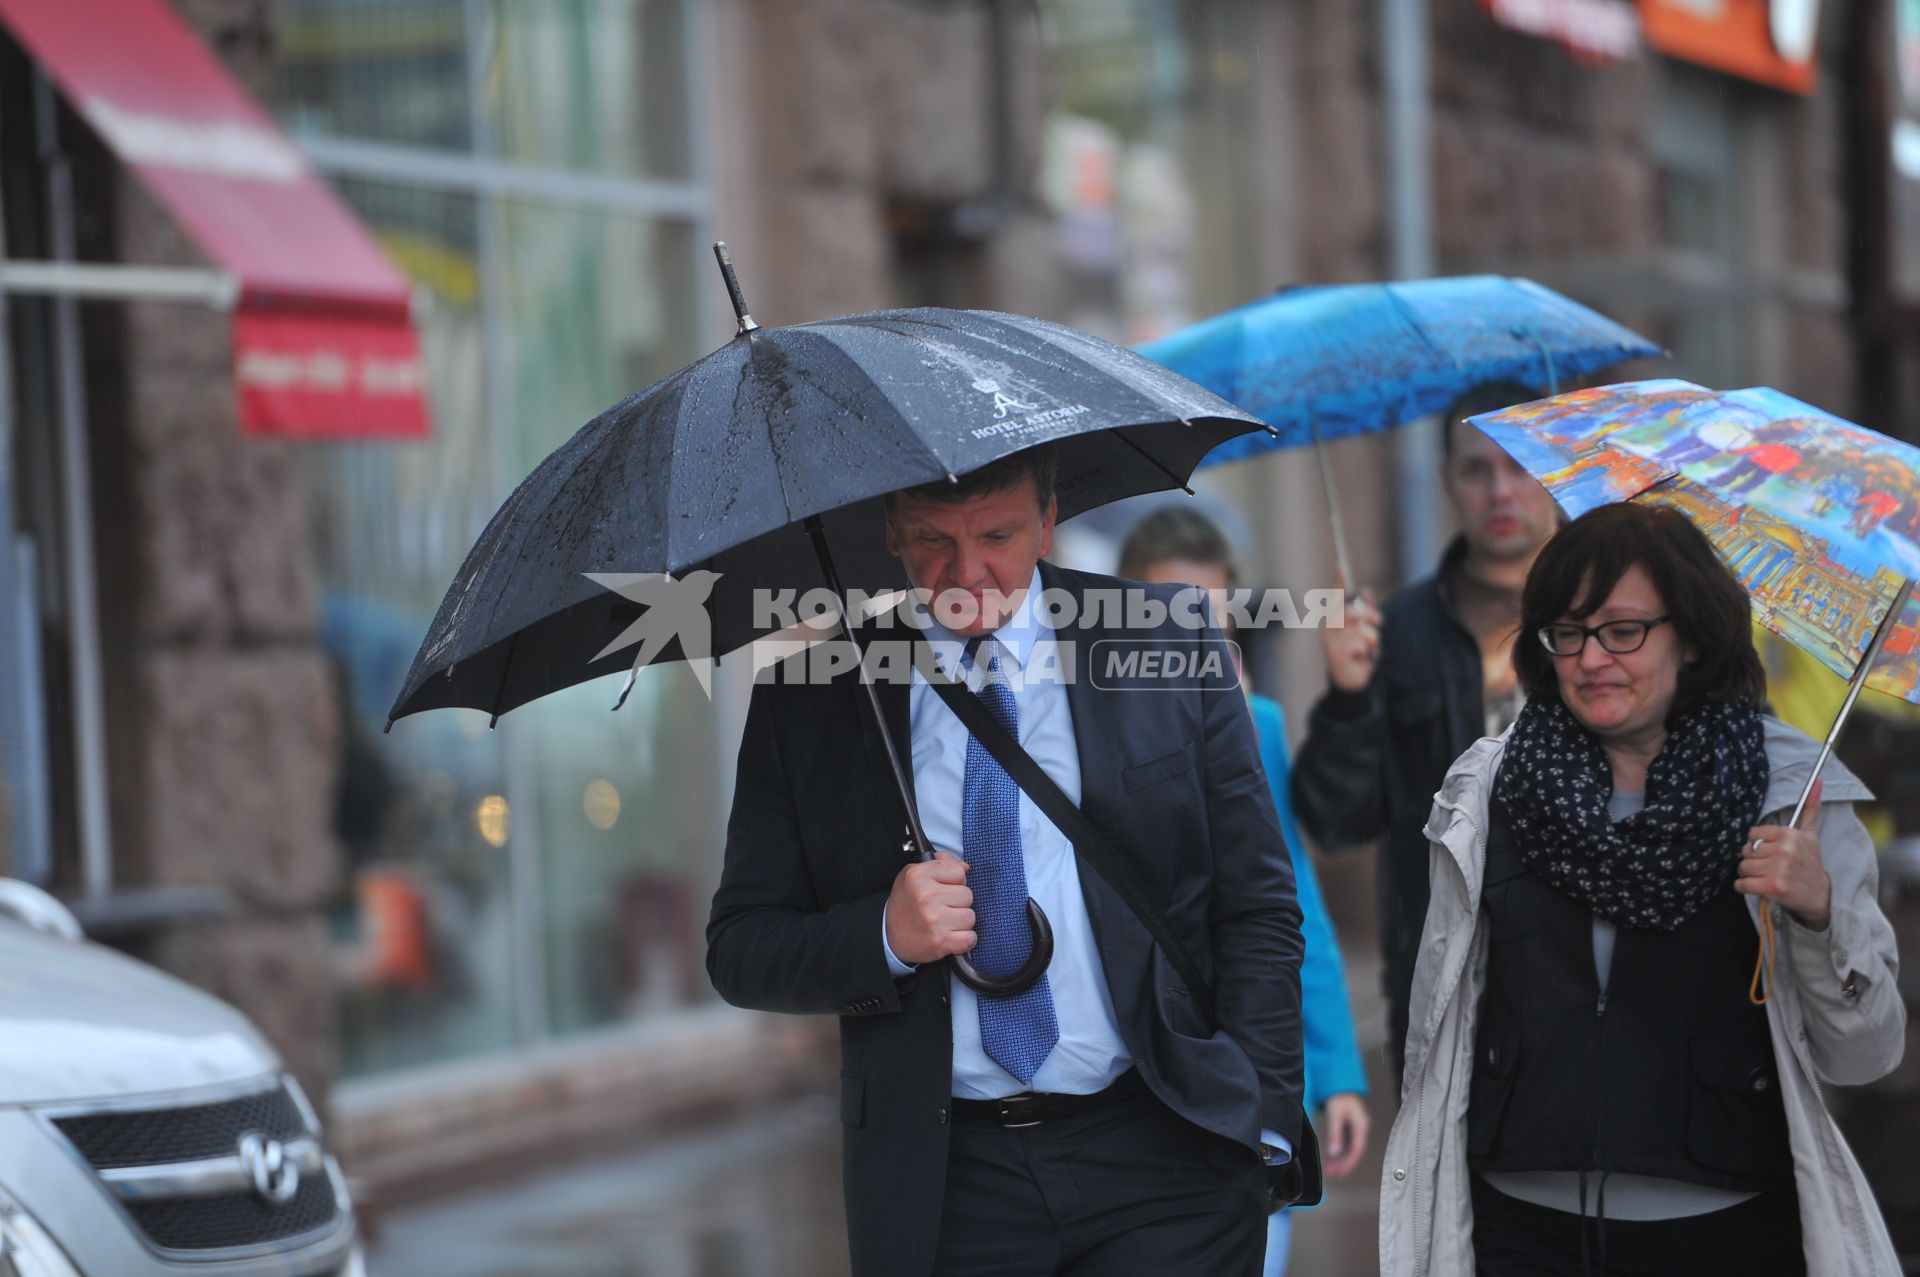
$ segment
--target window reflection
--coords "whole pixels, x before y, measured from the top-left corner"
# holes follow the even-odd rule
[[[482,712],[444,710],[408,717],[385,734],[385,714],[464,555],[513,484],[596,413],[696,355],[686,313],[696,261],[691,227],[626,215],[343,179],[335,185],[396,261],[431,297],[421,336],[436,406],[436,435],[423,443],[336,444],[309,453],[325,592],[325,637],[343,706],[337,823],[350,874],[334,911],[345,1073],[351,1076],[504,1048],[533,1035],[593,1027],[711,996],[701,975],[700,924],[718,837],[711,707],[686,669],[645,670],[626,708],[610,715],[619,680],[576,688],[517,710],[494,731]],[[496,255],[493,269],[482,269],[482,243]]]
[[[638,177],[673,178],[689,176],[683,15],[680,0],[497,0],[489,7],[494,27],[489,33],[488,98],[485,105],[499,157],[513,162]]]
[[[286,0],[279,44],[277,96],[282,116],[297,130],[360,139],[463,151],[473,146],[464,0]]]
[[[691,176],[687,62],[686,0],[490,0],[470,8],[465,0],[286,0],[275,91],[282,116],[296,131],[342,139],[390,143],[467,153],[539,168],[566,169],[618,177],[683,178]],[[469,29],[468,13],[478,12],[481,30]],[[471,60],[477,56],[484,64],[476,77]],[[481,85],[478,112],[471,95]]]

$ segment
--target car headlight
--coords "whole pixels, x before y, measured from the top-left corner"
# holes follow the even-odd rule
[[[61,1249],[31,1215],[4,1192],[0,1192],[0,1277],[81,1277]]]

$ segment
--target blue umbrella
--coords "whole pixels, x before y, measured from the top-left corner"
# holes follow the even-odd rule
[[[1529,280],[1497,276],[1470,276],[1405,282],[1290,288],[1139,347],[1151,358],[1263,419],[1276,433],[1243,435],[1213,450],[1202,465],[1219,464],[1268,451],[1380,431],[1446,408],[1464,392],[1490,382],[1511,381],[1558,393],[1561,382],[1625,360],[1663,355],[1662,348],[1605,317]],[[1323,454],[1321,462],[1343,576],[1351,583],[1336,500]]]

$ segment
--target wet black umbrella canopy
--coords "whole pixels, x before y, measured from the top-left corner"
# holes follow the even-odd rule
[[[540,696],[632,666],[630,649],[598,655],[640,616],[640,606],[585,575],[716,572],[707,601],[713,655],[727,654],[773,630],[753,625],[752,594],[759,588],[806,590],[826,584],[804,521],[817,515],[845,585],[875,593],[906,585],[899,563],[884,549],[881,498],[885,493],[963,474],[1036,443],[1055,443],[1061,519],[1116,499],[1182,485],[1211,447],[1262,425],[1211,393],[1126,349],[1048,321],[992,312],[926,308],[874,312],[782,328],[755,327],[741,305],[742,330],[730,343],[604,411],[537,466],[500,508],[467,556],[438,610],[390,713],[392,720],[426,709],[469,706],[497,716]],[[679,659],[685,654],[670,644],[652,659]]]
[[[496,716],[555,690],[650,662],[729,653],[777,628],[755,613],[754,592],[852,587],[874,594],[906,585],[901,567],[885,548],[882,498],[889,492],[956,477],[1031,446],[1054,444],[1061,518],[1120,498],[1181,485],[1212,447],[1263,425],[1206,390],[1123,348],[1054,323],[996,312],[928,308],[882,311],[769,330],[751,320],[722,245],[715,245],[740,324],[732,342],[600,414],[536,467],[495,515],[461,566],[413,662],[390,719],[438,707],[471,706]],[[1030,955],[1019,971],[985,976],[963,957],[951,959],[958,977],[985,996],[1013,996],[1040,978],[1051,955],[1045,914],[1029,899]],[[686,652],[677,638],[627,651],[626,637],[671,595],[674,608],[698,604],[707,613],[709,652]],[[869,683],[866,698],[907,813],[909,843],[922,860],[932,858],[900,753]],[[675,577],[676,591],[611,590],[605,576]]]

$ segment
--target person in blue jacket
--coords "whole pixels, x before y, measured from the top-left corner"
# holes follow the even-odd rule
[[[1290,762],[1284,713],[1280,703],[1249,690],[1248,699],[1261,757],[1293,866],[1306,952],[1300,970],[1307,1108],[1322,1136],[1323,1174],[1334,1178],[1350,1173],[1364,1154],[1369,1130],[1364,1067],[1357,1043],[1339,947],[1306,846],[1293,817],[1288,797]],[[1236,585],[1231,545],[1222,529],[1204,514],[1184,506],[1167,506],[1143,518],[1129,533],[1122,549],[1119,576],[1147,582],[1192,584],[1223,596]],[[1277,1277],[1284,1272],[1290,1231],[1289,1212],[1280,1210],[1270,1217],[1265,1277]]]

